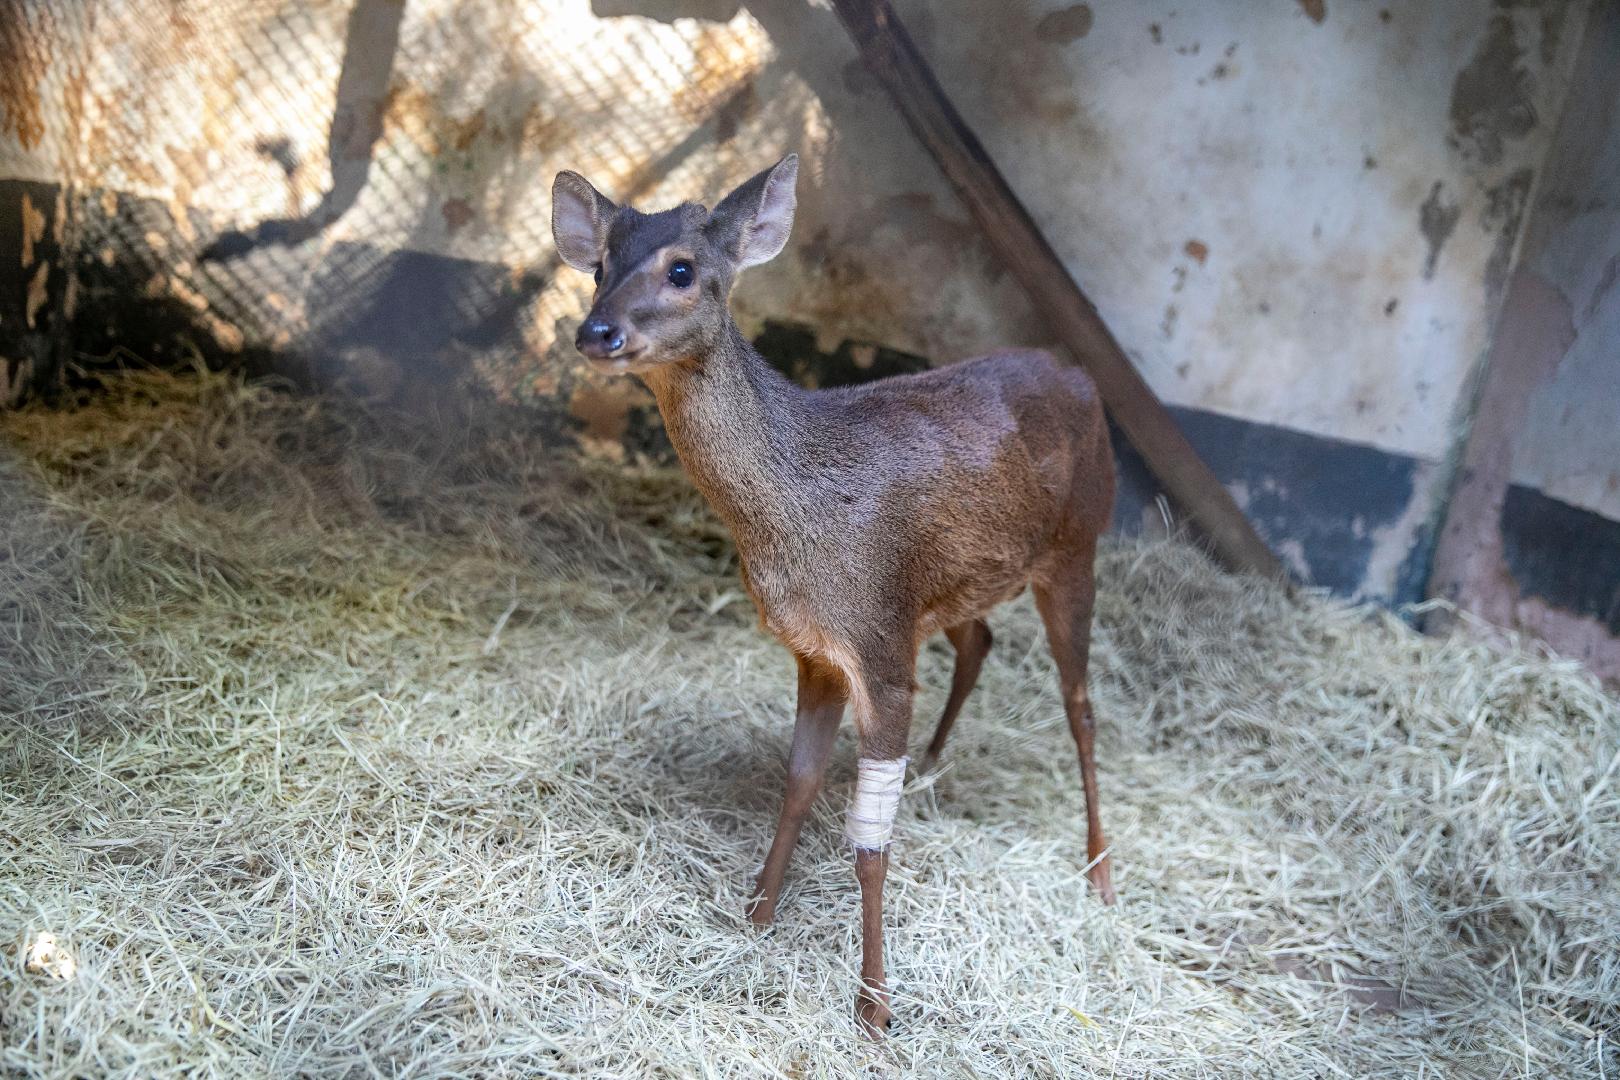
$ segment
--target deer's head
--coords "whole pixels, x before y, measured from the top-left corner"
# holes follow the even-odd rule
[[[660,365],[701,356],[717,345],[729,319],[728,296],[738,271],[773,259],[786,245],[794,216],[797,156],[791,154],[738,187],[711,211],[693,203],[650,214],[614,204],[580,175],[564,170],[554,180],[552,226],[558,254],[569,266],[595,275],[596,287],[592,307],[576,336],[577,349],[601,368],[622,372],[646,372]]]

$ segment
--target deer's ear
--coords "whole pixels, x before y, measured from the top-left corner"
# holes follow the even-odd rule
[[[745,182],[720,202],[711,215],[709,225],[712,235],[731,256],[738,270],[768,261],[776,256],[785,246],[791,231],[796,205],[797,154],[790,154],[775,165]]]
[[[571,267],[590,273],[601,263],[607,240],[609,226],[618,207],[602,195],[583,177],[571,171],[562,171],[555,177],[552,195],[552,231],[559,256]]]

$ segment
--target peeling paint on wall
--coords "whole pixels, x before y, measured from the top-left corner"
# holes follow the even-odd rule
[[[1428,253],[1424,265],[1423,276],[1426,281],[1433,278],[1441,250],[1455,228],[1461,216],[1461,208],[1455,203],[1442,202],[1441,193],[1444,185],[1442,181],[1435,181],[1428,197],[1421,206],[1419,218],[1420,228],[1428,244]]]
[[[1459,149],[1488,167],[1502,162],[1508,141],[1525,138],[1538,123],[1531,73],[1525,62],[1526,51],[1520,39],[1519,23],[1510,9],[1492,14],[1485,34],[1468,64],[1458,72],[1452,90],[1449,108],[1453,137]]]
[[[1035,23],[1035,36],[1042,41],[1062,45],[1066,45],[1085,37],[1090,31],[1094,22],[1094,17],[1090,4],[1078,3],[1047,13]]]
[[[1528,167],[1514,171],[1499,183],[1486,189],[1486,201],[1480,216],[1481,227],[1492,240],[1490,255],[1485,265],[1483,278],[1488,298],[1493,306],[1501,298],[1516,247],[1521,235],[1521,225],[1533,185],[1534,171]]]

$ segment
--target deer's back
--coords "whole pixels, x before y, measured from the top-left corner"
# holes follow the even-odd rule
[[[1005,351],[937,369],[809,395],[811,504],[817,520],[807,526],[818,539],[810,562],[833,561],[820,570],[841,576],[863,595],[887,604],[903,598],[920,606],[923,633],[975,615],[1018,592],[1054,550],[1092,542],[1107,524],[1113,497],[1113,463],[1100,401],[1089,375],[1045,352]]]

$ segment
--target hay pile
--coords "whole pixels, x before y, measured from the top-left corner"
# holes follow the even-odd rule
[[[517,433],[420,439],[389,420],[220,378],[130,375],[82,410],[0,417],[11,494],[27,510],[0,523],[5,704],[28,711],[0,729],[0,1073],[164,1075],[185,1069],[280,1075],[846,1075],[869,1066],[904,1075],[1330,1076],[1620,1073],[1614,1031],[1620,999],[1620,706],[1570,664],[1414,636],[1393,619],[1227,577],[1182,545],[1116,546],[1105,555],[1093,667],[1102,783],[1121,905],[1108,911],[1086,895],[1079,781],[1049,659],[1027,598],[993,617],[999,639],[940,775],[910,784],[889,888],[890,970],[898,992],[895,1037],[869,1046],[852,1032],[857,896],[839,828],[855,747],[845,731],[824,802],[806,829],[774,929],[752,933],[740,912],[778,810],[793,691],[789,657],[757,630],[724,535],[677,476],[574,465]],[[924,651],[916,740],[926,740],[948,679],[948,652]],[[25,944],[48,931],[78,960],[71,981],[23,971]]]

